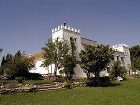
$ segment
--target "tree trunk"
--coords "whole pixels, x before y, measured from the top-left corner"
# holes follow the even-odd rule
[[[87,78],[89,81],[90,77],[90,72],[87,71],[86,76],[87,74]]]
[[[95,72],[95,77],[97,82],[97,86],[101,85],[100,84],[100,78],[99,80],[100,75],[99,77],[100,72],[96,71],[98,72]]]
[[[56,80],[57,72],[58,65],[59,64],[55,63],[54,74],[54,80]]]

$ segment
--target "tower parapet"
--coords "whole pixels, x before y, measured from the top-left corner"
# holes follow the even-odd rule
[[[115,48],[113,49],[120,47],[128,47],[126,48],[130,47],[126,44],[120,43],[122,44],[113,45],[112,48]]]
[[[65,25],[61,25],[59,26],[55,27],[57,28],[52,29],[52,33],[54,33],[60,30],[65,29],[73,32],[80,33],[80,29],[78,29]]]

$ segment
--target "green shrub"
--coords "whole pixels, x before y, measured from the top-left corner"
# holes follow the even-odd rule
[[[109,74],[111,76],[109,77],[116,78],[119,76],[123,78],[125,78],[125,77],[127,73],[127,71],[125,67],[123,66],[121,66],[121,62],[119,61],[117,61],[113,63],[112,69]]]
[[[72,87],[72,82],[70,81],[68,81],[64,83],[64,88],[69,89],[73,88]]]
[[[132,78],[138,78],[136,79],[140,78],[140,74],[134,74],[130,76],[134,77]]]
[[[110,77],[101,77],[97,78],[93,77],[95,78],[90,78],[90,79],[86,81],[86,86],[104,86],[102,87],[106,86],[109,86],[111,84],[111,80]]]
[[[38,80],[40,81],[35,81],[34,80],[33,85],[37,85],[46,84],[50,84],[54,82],[53,80]]]
[[[72,81],[79,82],[86,82],[87,80],[87,78],[78,78],[80,79],[75,79]]]
[[[36,73],[29,73],[28,78],[30,80],[42,80],[43,78],[44,77],[40,74]]]
[[[22,83],[23,82],[23,78],[21,77],[16,77],[15,79],[18,83]]]
[[[57,76],[55,82],[65,82],[65,78],[61,76]]]

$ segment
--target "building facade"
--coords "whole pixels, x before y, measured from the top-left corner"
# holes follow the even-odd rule
[[[80,32],[80,30],[69,26],[64,23],[64,25],[57,26],[56,28],[52,29],[52,41],[56,41],[56,40],[60,41],[64,40],[68,42],[69,44],[72,37],[73,38],[75,42],[76,47],[76,51],[77,55],[84,49],[84,45],[91,45],[96,46],[97,44],[97,42],[86,38],[82,38]],[[124,44],[120,44],[122,45],[117,45],[113,46],[113,49],[117,51],[116,52],[114,55],[114,59],[115,61],[120,60],[124,66],[128,66],[130,64],[131,66],[130,55],[130,54],[128,46]],[[35,68],[34,68],[29,72],[35,73],[39,73],[43,75],[53,75],[54,71],[54,64],[53,64],[48,67],[44,67],[40,66],[42,65],[44,60],[43,57],[43,53],[39,53],[42,55],[39,57],[35,57],[38,55],[33,55],[31,56],[36,58],[35,61]],[[74,71],[75,73],[73,77],[76,78],[86,77],[86,75],[82,69],[78,63],[74,69]],[[101,73],[101,76],[107,76],[108,74],[107,70],[106,70]],[[57,74],[59,75],[59,70],[57,70]]]
[[[111,47],[116,51],[114,54],[114,61],[120,61],[122,66],[125,66],[129,75],[130,74],[133,72],[130,71],[131,63],[130,55],[129,46],[125,44],[117,44],[119,45],[115,45]]]

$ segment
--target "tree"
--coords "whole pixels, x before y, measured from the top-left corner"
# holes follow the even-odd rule
[[[133,71],[139,70],[140,72],[140,45],[136,45],[130,48],[130,53],[132,66]]]
[[[48,41],[49,42],[44,45],[46,46],[41,49],[44,51],[44,55],[45,61],[44,62],[44,66],[49,66],[50,64],[54,64],[55,65],[54,74],[54,79],[56,79],[57,72],[57,68],[58,70],[61,66],[62,67],[61,63],[63,60],[63,59],[67,54],[69,50],[69,48],[68,44],[64,41],[60,41],[56,40],[55,42],[52,42],[52,40],[48,40]]]
[[[125,77],[125,76],[127,72],[126,68],[123,66],[121,66],[121,62],[119,61],[117,61],[113,63],[112,69],[110,73],[110,76],[113,77],[117,78],[117,76]]]
[[[0,74],[7,77],[8,73],[10,75],[9,71],[10,71],[11,64],[13,57],[11,54],[8,54],[2,58],[0,70]]]
[[[130,53],[131,59],[133,61],[135,58],[140,57],[140,45],[134,45],[136,46],[132,46],[130,49]]]
[[[7,78],[15,79],[15,77],[21,77],[28,78],[29,70],[30,69],[35,66],[34,65],[33,59],[30,59],[26,57],[23,53],[20,52],[22,51],[18,51],[13,57],[11,54],[7,54],[7,56],[5,57],[3,57],[1,64],[1,71],[3,75],[9,77]]]
[[[140,71],[140,57],[136,57],[138,58],[134,58],[132,62],[132,68],[135,73],[137,69],[138,70]]]
[[[64,69],[63,68],[63,72],[64,72],[66,76],[65,77],[66,80],[71,80],[74,73],[74,67],[75,67],[77,62],[76,61],[75,55],[74,57],[72,54],[68,54],[68,55],[64,57],[62,64]]]
[[[77,56],[75,55],[76,53],[76,47],[74,39],[71,37],[70,38],[70,43],[71,49],[71,53],[73,56]]]
[[[70,41],[70,50],[64,57],[62,62],[61,63],[64,69],[62,70],[64,74],[65,72],[65,76],[66,80],[71,80],[74,73],[74,67],[75,67],[77,63],[76,57],[75,53],[76,55],[76,48],[75,43],[73,38],[71,36]]]
[[[86,45],[84,50],[81,51],[80,55],[79,55],[81,59],[80,64],[82,68],[83,68],[87,75],[88,80],[90,77],[91,72],[93,74],[94,74],[97,79],[99,78],[99,75],[101,71],[105,70],[105,69],[108,65],[110,62],[114,52],[111,48],[108,47],[110,46],[106,46],[101,44],[101,45],[94,46],[88,45]]]
[[[93,57],[92,58],[90,57],[94,55],[94,52],[92,52],[96,49],[95,48],[94,46],[85,46],[85,49],[81,51],[81,53],[79,55],[81,59],[79,63],[80,63],[81,68],[83,68],[85,73],[86,73],[87,77],[88,80],[90,77],[90,75],[93,71],[95,64],[94,63],[94,59],[92,59]]]
[[[4,50],[0,48],[0,53]]]

